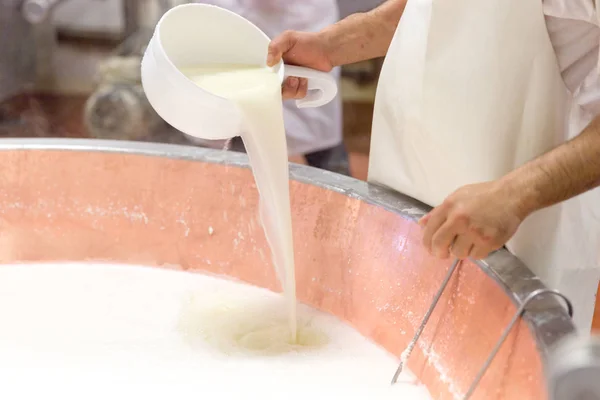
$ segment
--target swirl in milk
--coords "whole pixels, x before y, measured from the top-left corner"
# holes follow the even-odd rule
[[[429,399],[426,388],[414,383],[414,377],[405,371],[399,385],[391,386],[388,379],[397,366],[397,359],[334,317],[300,304],[298,308],[298,342],[290,345],[286,322],[286,310],[281,307],[282,297],[265,289],[206,275],[146,267],[84,264],[51,265],[3,265],[0,269],[0,355],[0,399],[30,400],[57,397],[64,400],[95,399],[195,399],[199,398],[238,399],[342,399],[415,400]]]

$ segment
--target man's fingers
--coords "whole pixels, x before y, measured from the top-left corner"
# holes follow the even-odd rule
[[[430,212],[428,220],[424,230],[423,237],[423,246],[432,254],[432,241],[433,235],[437,233],[438,229],[443,225],[446,220],[446,211],[442,207],[438,207]]]
[[[284,55],[294,46],[295,41],[295,37],[293,32],[287,31],[282,34],[271,41],[269,45],[267,59],[267,66],[272,67],[279,63]]]
[[[282,86],[282,95],[284,100],[293,99],[301,99],[305,97],[308,91],[308,80],[304,78],[288,77]]]
[[[289,77],[291,78],[286,79],[283,84],[282,87],[282,95],[284,99],[292,99],[296,98],[300,82],[299,78],[293,77]]]
[[[459,259],[463,259],[468,258],[474,246],[472,239],[468,235],[462,234],[457,237],[452,245],[451,250],[452,255]]]
[[[432,252],[436,257],[444,259],[449,257],[450,248],[459,233],[456,224],[449,220],[446,221],[437,231],[433,236],[431,241],[432,243]]]
[[[479,260],[487,258],[487,257],[491,251],[491,250],[486,247],[479,245],[474,245],[470,252],[469,256],[473,259],[475,260]]]
[[[302,99],[307,96],[308,88],[308,80],[304,78],[300,78],[297,93],[295,98],[298,99]]]
[[[418,223],[421,227],[425,227],[427,224],[431,216],[431,212],[421,218],[418,222]]]

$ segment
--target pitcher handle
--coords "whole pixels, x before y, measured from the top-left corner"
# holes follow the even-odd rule
[[[332,101],[338,93],[338,86],[336,80],[331,74],[304,67],[292,66],[286,65],[284,71],[284,80],[289,77],[308,78],[308,92],[305,98],[297,100],[296,103],[299,108],[320,107]]]

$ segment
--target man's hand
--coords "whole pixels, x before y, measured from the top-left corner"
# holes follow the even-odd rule
[[[513,171],[497,181],[467,186],[461,188],[447,198],[443,204],[433,210],[419,222],[424,229],[423,245],[437,257],[446,258],[451,254],[459,259],[470,257],[476,259],[483,259],[492,251],[499,249],[512,237],[523,220],[533,212],[556,204],[600,186],[600,115],[577,137]]]
[[[365,13],[354,14],[333,25],[329,26],[317,33],[312,33],[292,31],[285,32],[270,43],[268,54],[267,65],[272,67],[282,59],[288,64],[311,68],[325,72],[329,72],[335,67],[384,56],[387,52],[406,4],[407,0],[388,0],[375,9]],[[308,80],[291,77],[287,79],[283,86],[283,99],[300,99],[306,96]]]
[[[270,43],[267,61],[267,66],[273,66],[280,62],[282,58],[286,63],[315,69],[326,72],[331,71],[333,67],[328,52],[324,36],[318,33],[312,33],[292,31],[286,31]],[[284,99],[300,99],[305,97],[307,93],[308,81],[303,78],[290,77],[283,83],[282,93]]]
[[[418,222],[424,229],[423,244],[428,251],[437,257],[446,259],[451,255],[460,259],[470,257],[474,259],[483,259],[491,252],[500,248],[513,236],[526,215],[518,201],[518,197],[498,181],[465,186],[459,189],[447,198],[443,204],[433,210]]]
[[[459,258],[471,257],[475,259],[485,258],[489,253],[501,247],[512,237],[523,220],[532,212],[558,203],[600,186],[600,117],[597,117],[579,136],[515,170],[498,181],[467,186],[458,190],[419,222],[424,228],[424,246],[437,257],[446,258],[452,255]],[[407,0],[388,0],[376,9],[367,13],[354,15],[318,33],[287,32],[274,40],[269,47],[268,65],[273,66],[283,58],[286,63],[309,67],[328,72],[333,67],[382,56],[386,54]],[[283,90],[284,98],[302,98],[306,96],[307,81],[296,78],[286,80]]]

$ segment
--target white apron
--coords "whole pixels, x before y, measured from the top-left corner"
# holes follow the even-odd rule
[[[376,99],[369,173],[369,180],[389,187],[433,206],[440,205],[448,195],[463,185],[494,180],[561,143],[565,139],[566,126],[567,94],[548,35],[540,0],[409,0],[384,64]],[[579,198],[570,202],[535,213],[525,221],[508,247],[551,287],[561,290],[574,302],[578,329],[589,331],[599,276],[596,250],[598,227],[584,231],[577,229],[585,211]]]
[[[234,12],[244,17],[256,25],[270,37],[274,38],[286,30],[312,31],[316,32],[338,21],[339,17],[339,12],[336,0],[303,0],[299,1],[281,0],[197,0],[194,2],[216,5]],[[342,141],[342,104],[341,97],[337,96],[333,101],[321,107],[300,109],[296,106],[295,101],[284,101],[284,117],[289,155],[302,155],[326,149],[339,145]],[[340,70],[337,68],[332,71],[336,78],[340,78]]]

